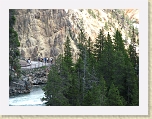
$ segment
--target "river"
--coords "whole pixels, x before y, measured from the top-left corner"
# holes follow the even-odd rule
[[[45,106],[44,100],[42,103],[41,98],[44,97],[44,90],[43,92],[42,87],[45,85],[35,85],[37,86],[33,86],[30,93],[26,94],[22,94],[15,96],[11,96],[9,99],[9,106]]]

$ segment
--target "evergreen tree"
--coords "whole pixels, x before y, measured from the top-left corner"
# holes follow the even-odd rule
[[[102,88],[100,84],[101,83],[99,83],[95,81],[94,80],[91,84],[91,85],[87,91],[86,92],[88,93],[85,93],[83,104],[85,106],[100,106],[102,103],[104,106],[105,102],[104,95],[104,90],[102,93]]]
[[[119,89],[119,90],[123,91],[122,90],[124,86],[123,83],[124,83],[123,79],[124,79],[125,72],[124,72],[126,64],[128,61],[128,56],[124,46],[124,42],[122,38],[122,34],[118,30],[117,28],[115,35],[114,33],[114,45],[115,53],[113,65],[113,76],[115,81],[115,85],[117,85]],[[119,83],[120,85],[119,87],[118,85]]]
[[[77,72],[78,71],[77,73],[79,78],[80,86],[79,90],[80,94],[79,99],[80,97],[80,104],[82,105],[84,98],[84,96],[86,92],[86,86],[87,72],[88,68],[87,66],[88,62],[87,64],[89,58],[88,57],[87,46],[87,42],[86,37],[83,31],[84,30],[80,30],[80,33],[78,39],[79,42],[77,46],[78,46],[79,50],[79,58],[77,64],[76,62],[76,67],[78,68]]]
[[[131,44],[129,46],[129,50],[128,51],[130,60],[135,70],[137,75],[139,74],[139,58],[137,53],[136,52],[136,45],[137,45],[136,41],[136,37],[134,32],[134,28],[133,27],[132,33]]]
[[[90,36],[87,43],[87,47],[89,59],[92,57],[90,57],[92,50],[92,46],[91,39]]]
[[[73,101],[73,96],[71,92],[70,91],[72,88],[72,91],[75,91],[76,85],[75,86],[75,81],[73,76],[74,72],[72,58],[71,47],[70,40],[67,36],[67,39],[65,43],[64,52],[64,56],[58,57],[57,61],[54,66],[53,68],[53,65],[49,74],[48,79],[46,86],[44,90],[45,92],[46,98],[42,98],[47,101],[47,105],[74,105],[76,104],[74,100]],[[72,95],[72,100],[71,98]],[[54,89],[53,87],[54,85]],[[51,99],[50,97],[51,95]]]
[[[102,69],[102,66],[101,68],[102,62],[102,57],[104,49],[105,49],[106,39],[104,35],[104,30],[103,29],[101,30],[100,28],[98,36],[97,36],[94,46],[93,50],[94,48],[94,53],[93,51],[94,56],[93,60],[92,60],[94,64],[92,70],[94,67],[95,72],[97,73],[97,77],[99,77],[100,76],[102,72],[101,73]]]
[[[117,88],[112,82],[109,90],[108,93],[108,105],[111,106],[123,106],[123,104],[122,97],[120,96],[118,88]]]
[[[64,62],[69,69],[70,72],[72,65],[73,67],[72,56],[71,47],[71,43],[69,37],[67,37],[67,39],[65,43],[64,54],[64,59],[63,57],[64,61]]]
[[[82,105],[83,103],[84,96],[83,98],[84,94],[83,89],[84,89],[83,80],[83,70],[84,72],[83,67],[83,61],[81,57],[78,58],[80,59],[78,59],[76,64],[75,65],[75,71],[77,75],[78,85],[79,83],[78,87],[79,93],[78,99],[79,97],[79,104]]]
[[[94,54],[98,61],[100,61],[102,52],[104,48],[105,38],[104,34],[104,30],[102,29],[103,30],[100,29],[98,37],[97,37],[94,45],[95,51],[94,49]]]
[[[133,86],[132,95],[131,99],[132,99],[131,105],[134,106],[139,106],[139,85],[138,78],[139,77],[133,79]]]
[[[93,72],[93,71],[95,64],[95,59],[93,53],[93,43],[91,42],[91,38],[89,37],[87,44],[86,48],[87,46],[87,55],[86,53],[87,57],[86,55],[87,59],[87,64],[86,64],[88,68],[88,72]]]
[[[68,100],[63,94],[66,89],[65,86],[64,81],[60,75],[59,74],[58,68],[56,66],[52,66],[50,71],[48,77],[47,83],[43,90],[45,91],[45,98],[44,96],[42,100],[45,100],[46,101],[46,105],[49,106],[62,106],[66,105],[65,106],[69,105]]]
[[[123,53],[120,51],[115,51],[114,55],[113,59],[114,57],[113,61],[112,66],[113,64],[112,69],[112,75],[111,76],[113,80],[113,83],[117,86],[119,91],[120,91],[120,94],[124,93],[125,87],[125,77],[124,79],[125,75],[125,65],[126,67],[125,63],[125,59]]]
[[[125,90],[123,95],[126,101],[127,101],[127,105],[131,106],[133,104],[132,102],[133,100],[134,104],[136,103],[134,101],[136,100],[137,101],[136,104],[140,101],[137,100],[139,100],[138,95],[139,97],[138,91],[139,93],[138,82],[138,78],[135,73],[135,71],[131,63],[131,62],[128,61],[126,66],[125,69],[125,85],[126,83],[125,88]],[[134,100],[133,98],[134,96]]]
[[[103,106],[107,105],[107,90],[106,83],[102,76],[101,77],[99,80],[100,81],[94,82],[93,81],[91,88],[87,94],[85,98],[88,98],[84,101],[86,105],[90,103],[92,104],[89,106]],[[91,100],[88,99],[90,96]],[[88,102],[89,101],[91,102]]]
[[[99,105],[104,106],[108,105],[109,106],[135,105],[139,105],[139,88],[138,75],[135,74],[134,66],[131,59],[131,55],[135,57],[136,56],[126,51],[128,50],[125,49],[121,33],[117,30],[112,41],[109,31],[107,37],[103,36],[103,32],[101,29],[96,41],[93,52],[92,47],[91,39],[86,40],[86,37],[83,31],[81,29],[79,35],[78,42],[77,46],[79,50],[79,56],[75,64],[72,61],[72,56],[70,42],[69,38],[67,36],[67,40],[65,43],[64,51],[64,56],[59,57],[56,64],[50,71],[48,81],[45,90],[47,105],[65,105],[76,106],[80,105],[89,106],[97,106]],[[53,87],[54,86],[54,90],[51,90]],[[129,58],[128,55],[129,54]]]
[[[19,60],[20,54],[18,47],[20,46],[20,43],[18,39],[18,35],[16,31],[14,29],[14,27],[13,29],[16,19],[14,15],[15,15],[15,10],[10,9],[9,12],[9,66],[11,70],[9,76],[10,74],[10,79],[12,76],[12,72],[13,68],[14,70],[17,75],[17,77],[20,77],[20,71],[21,73],[20,68]]]
[[[137,80],[133,80],[136,78],[135,73],[134,66],[133,68],[133,63],[131,63],[130,56],[132,55],[130,55],[132,51],[130,49],[134,48],[131,45],[129,49],[129,56],[130,54],[129,58],[128,55],[127,51],[124,47],[124,45],[121,33],[117,30],[114,36],[115,50],[116,51],[114,64],[113,71],[114,69],[113,75],[114,83],[118,88],[119,90],[121,95],[122,95],[126,102],[126,105],[132,105],[133,97],[137,98],[134,100],[139,100],[137,99],[138,95],[138,86]],[[133,93],[133,89],[136,93],[137,92],[136,94]]]
[[[114,40],[115,50],[118,51],[122,51],[123,53],[123,55],[126,51],[125,52],[124,42],[122,38],[122,35],[118,29],[117,29],[115,34],[114,35]]]
[[[99,88],[100,89],[100,93],[99,98],[101,107],[102,106],[106,106],[107,104],[108,99],[107,96],[107,91],[106,82],[103,77],[102,75],[100,78],[99,85],[98,89]]]
[[[77,78],[75,74],[74,74],[72,78],[72,80],[69,87],[67,94],[67,99],[69,100],[69,104],[72,106],[79,106],[80,105],[79,98],[79,85],[80,85]]]
[[[86,55],[84,55],[86,47],[87,42],[85,34],[83,30],[81,29],[80,28],[80,33],[78,38],[78,42],[77,46],[79,50],[79,58],[80,56],[83,60],[85,56]]]
[[[67,37],[67,39],[65,43],[64,51],[64,55],[63,59],[61,63],[61,76],[64,81],[64,86],[66,90],[64,90],[64,93],[63,93],[66,98],[67,98],[70,105],[74,105],[77,104],[73,101],[75,101],[73,98],[73,94],[71,92],[71,88],[73,92],[74,91],[76,95],[76,90],[75,90],[76,88],[74,71],[74,65],[72,61],[72,57],[71,44],[69,37]]]
[[[86,106],[93,106],[94,98],[92,92],[93,91],[88,90],[84,98],[84,100],[83,105]]]
[[[112,40],[109,33],[108,33],[106,42],[105,43],[105,47],[102,53],[101,62],[99,62],[100,64],[100,70],[99,68],[100,76],[102,72],[102,74],[104,79],[105,79],[107,86],[108,89],[112,80],[112,76],[113,70],[112,72],[113,68],[114,56],[114,50],[112,42]]]

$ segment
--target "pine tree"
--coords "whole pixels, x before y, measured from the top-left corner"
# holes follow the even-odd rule
[[[111,106],[123,106],[123,104],[122,97],[120,96],[118,88],[117,88],[112,82],[109,90],[108,93],[108,105]]]
[[[63,57],[64,61],[64,62],[69,69],[68,69],[70,72],[72,65],[73,67],[72,56],[71,47],[71,43],[69,37],[67,37],[67,39],[65,43],[64,54],[64,59]]]
[[[103,30],[100,29],[98,37],[96,39],[94,46],[94,54],[98,61],[100,61],[102,52],[104,48],[105,38],[104,34],[104,30],[102,29]]]
[[[77,72],[78,71],[77,73],[79,78],[78,77],[80,84],[80,89],[79,87],[80,97],[79,95],[80,99],[80,104],[82,105],[84,98],[84,96],[86,92],[86,82],[87,74],[88,66],[87,68],[88,62],[89,57],[88,57],[87,42],[86,37],[83,31],[84,30],[80,30],[80,33],[78,39],[79,42],[77,46],[78,46],[79,52],[79,58],[77,64],[76,62],[76,67],[78,68]]]
[[[133,27],[132,33],[131,44],[129,46],[129,50],[128,51],[130,60],[135,70],[137,75],[139,74],[139,57],[137,53],[136,52],[136,45],[137,45],[134,31],[134,29]]]
[[[88,90],[84,98],[84,100],[83,105],[86,106],[93,106],[94,98],[92,92],[93,91]]]
[[[16,19],[14,15],[15,15],[15,10],[10,9],[9,12],[9,66],[11,70],[9,75],[10,75],[11,78],[12,76],[12,71],[14,68],[15,72],[16,74],[17,72],[17,76],[19,79],[21,71],[20,70],[20,66],[19,61],[20,53],[18,48],[20,45],[20,43],[18,39],[18,35],[16,31],[14,29],[14,27],[13,29]]]
[[[74,74],[73,67],[74,65],[72,61],[72,57],[71,48],[70,40],[67,36],[67,39],[65,43],[64,52],[64,56],[61,56],[57,58],[57,61],[53,67],[52,65],[52,67],[49,74],[47,83],[45,89],[44,88],[46,98],[42,98],[47,101],[47,105],[57,105],[55,106],[62,105],[74,105],[75,103],[72,98],[71,100],[70,98],[72,93],[70,92],[71,88],[74,92],[76,86],[74,82],[75,82],[73,78],[74,78],[73,74]],[[50,97],[51,95],[51,99]],[[72,101],[72,104],[71,102]]]
[[[114,38],[112,41],[110,34],[108,33],[107,37],[104,37],[101,30],[99,35],[96,40],[96,44],[94,45],[95,49],[93,52],[92,48],[91,39],[89,38],[87,42],[84,32],[80,30],[77,46],[79,50],[79,56],[75,64],[72,61],[72,56],[70,42],[69,38],[67,36],[67,40],[65,43],[64,51],[64,56],[59,57],[62,59],[58,59],[58,63],[52,68],[52,72],[49,73],[49,79],[46,86],[45,91],[47,103],[49,105],[67,105],[76,106],[80,105],[91,106],[95,106],[99,105],[103,106],[107,105],[111,106],[134,105],[139,105],[139,86],[138,77],[135,73],[135,71],[129,54],[129,58],[126,49],[125,49],[121,33],[117,30],[114,36]],[[55,86],[55,87],[52,91],[50,87],[52,87]],[[55,96],[53,99],[53,95]],[[56,83],[59,82],[59,84]]]
[[[91,39],[90,36],[87,43],[87,47],[89,59],[90,59],[90,57],[92,50],[92,46]]]
[[[93,83],[92,84],[91,88],[90,88],[85,96],[84,101],[84,105],[89,106],[97,106],[101,105],[100,91],[100,86],[96,83],[95,82]]]
[[[108,33],[106,42],[105,43],[105,47],[102,53],[101,62],[98,63],[100,63],[99,67],[100,65],[99,71],[101,76],[102,73],[104,79],[105,79],[107,86],[108,89],[112,80],[112,76],[113,70],[112,72],[113,67],[114,57],[114,50],[112,42],[112,40],[109,33]]]
[[[83,67],[83,61],[81,57],[78,58],[80,59],[78,59],[76,64],[75,65],[75,70],[77,77],[78,83],[79,97],[78,95],[79,100],[79,104],[82,105],[83,103],[84,96],[83,98],[84,94],[83,89],[84,89],[83,80],[83,70],[84,72]]]
[[[47,84],[45,86],[43,90],[45,91],[45,98],[44,96],[42,100],[45,100],[46,101],[46,105],[49,106],[62,106],[66,105],[65,106],[69,105],[68,100],[64,95],[64,91],[66,90],[64,83],[64,81],[60,75],[58,69],[58,67],[54,66],[52,66],[48,76]]]
[[[120,92],[121,95],[124,91],[125,89],[125,77],[124,79],[125,75],[125,65],[126,67],[125,62],[125,58],[122,52],[120,51],[115,51],[114,55],[113,59],[114,57],[113,61],[112,66],[113,64],[112,68],[113,66],[112,71],[112,76],[111,76],[113,80],[113,82],[118,88]]]
[[[129,105],[129,106],[136,103],[134,101],[136,100],[137,101],[136,105],[139,101],[139,97],[138,99],[139,94],[138,93],[139,91],[138,80],[137,80],[138,78],[135,73],[135,71],[131,62],[128,61],[126,66],[125,69],[125,90],[123,95],[126,101],[127,101],[127,105]],[[134,96],[134,100],[133,98]],[[135,103],[132,103],[133,102]]]
[[[118,88],[120,91],[120,93],[124,91],[123,88],[124,90],[124,85],[125,81],[124,76],[125,78],[125,68],[126,64],[128,61],[128,57],[127,52],[124,46],[124,41],[123,41],[121,32],[117,29],[114,35],[114,46],[115,52],[114,56],[113,69],[113,74],[114,84],[118,86]]]
[[[89,37],[87,44],[86,48],[87,46],[87,55],[86,53],[87,57],[86,55],[87,59],[87,64],[86,64],[88,68],[88,72],[92,72],[95,65],[95,59],[93,53],[93,43],[91,42],[91,38]]]
[[[138,78],[139,77],[133,79],[133,86],[132,95],[131,100],[132,98],[131,105],[134,106],[139,106],[139,85]]]
[[[76,76],[76,74],[73,74],[72,80],[69,87],[67,94],[67,99],[69,100],[69,104],[72,106],[79,106],[80,105],[79,98],[79,85],[80,85]]]
[[[121,33],[117,30],[114,36],[115,50],[116,52],[115,57],[116,55],[114,64],[115,66],[113,67],[114,71],[113,73],[114,83],[118,88],[120,92],[121,96],[122,95],[126,102],[126,105],[130,105],[134,104],[132,103],[133,101],[135,105],[136,104],[138,104],[138,96],[139,96],[138,92],[138,80],[134,80],[138,78],[137,77],[135,74],[135,65],[138,58],[136,58],[135,44],[135,39],[133,34],[132,43],[129,47],[129,52],[128,54],[127,51],[124,47],[124,45]],[[131,98],[134,97],[135,99]],[[137,103],[135,103],[136,101]],[[129,54],[129,57],[128,55]]]
[[[101,76],[99,80],[100,81],[93,82],[90,90],[89,91],[89,96],[92,98],[94,99],[91,101],[91,105],[89,106],[103,106],[107,105],[107,90],[106,83],[102,76]],[[90,97],[85,97],[88,99]],[[86,95],[88,96],[88,94]]]
[[[118,29],[117,29],[115,34],[114,35],[114,40],[115,50],[118,51],[122,51],[123,53],[123,55],[126,51],[125,52],[124,42],[122,38],[122,35]]]
[[[106,82],[103,77],[104,76],[101,76],[99,82],[99,87],[98,88],[100,89],[100,93],[99,98],[101,107],[102,106],[106,106],[107,104],[107,99],[108,101],[107,96],[107,91]]]

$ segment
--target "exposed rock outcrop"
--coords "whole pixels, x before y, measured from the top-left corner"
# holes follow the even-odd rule
[[[66,19],[66,12],[63,10],[16,10],[17,13],[16,18],[16,23],[15,28],[18,33],[20,44],[21,42],[20,52],[21,50],[21,55],[24,57],[31,57],[32,59],[38,56],[50,56],[54,57],[61,53],[62,49],[63,42],[66,37],[65,34],[66,31],[65,26],[67,26],[68,25]]]
[[[135,20],[136,20],[136,21],[139,25],[139,10],[137,9],[127,9],[126,11],[125,9],[125,14],[129,16],[130,19]]]
[[[30,93],[30,91],[32,87],[32,85],[30,81],[22,80],[15,80],[11,81],[9,88],[9,95],[11,96],[21,94]]]
[[[87,38],[90,36],[93,42],[98,35],[99,29],[103,28],[105,29],[105,35],[109,31],[111,35],[112,35],[114,31],[118,28],[119,29],[121,29],[123,39],[127,41],[127,44],[130,39],[128,33],[129,30],[131,30],[131,22],[129,21],[133,21],[137,22],[133,24],[139,24],[138,15],[138,10],[119,10],[91,9],[65,9],[67,10],[61,9],[23,9],[21,10],[16,10],[16,23],[14,27],[18,34],[19,40],[21,45],[20,48],[21,56],[26,58],[31,57],[32,60],[36,60],[38,56],[47,57],[55,57],[64,52],[64,48],[63,47],[66,39],[68,35],[70,37],[73,53],[73,57],[76,57],[77,52],[76,41],[77,38],[81,28],[83,28],[85,31]],[[107,28],[105,28],[105,24],[109,24]],[[123,15],[124,13],[125,17]]]
[[[24,76],[22,73],[22,75],[19,79],[15,79],[15,78],[10,82],[9,87],[9,95],[12,96],[20,94],[30,93],[30,91],[33,85],[37,85],[46,84],[47,80],[48,72],[49,74],[50,67],[42,68],[41,66],[40,68],[23,70],[22,72],[24,72]]]

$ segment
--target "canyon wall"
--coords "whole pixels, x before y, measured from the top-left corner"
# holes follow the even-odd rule
[[[123,39],[127,42],[125,43],[128,44],[130,40],[130,36],[128,34],[131,29],[130,26],[136,24],[138,27],[139,25],[138,10],[108,10],[100,9],[102,10],[90,9],[22,9],[20,10],[16,10],[16,23],[14,27],[18,34],[18,36],[20,43],[20,47],[21,57],[26,59],[29,57],[33,60],[37,60],[38,56],[43,57],[56,57],[64,52],[64,43],[67,37],[69,37],[71,41],[73,57],[75,57],[78,51],[76,45],[76,40],[80,31],[80,29],[84,29],[87,38],[90,37],[92,41],[94,41],[98,34],[100,29],[104,28],[105,30],[105,36],[109,31],[111,35],[112,35],[117,28],[121,30]],[[135,23],[130,25],[130,21],[134,21]],[[105,27],[106,24],[108,24],[108,27]],[[124,16],[125,14],[125,20],[124,18],[123,14]]]

